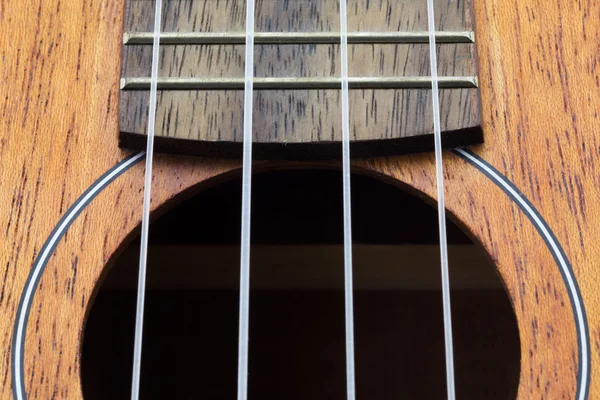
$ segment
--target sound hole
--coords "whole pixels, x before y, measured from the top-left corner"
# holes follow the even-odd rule
[[[253,184],[249,391],[250,399],[345,399],[345,378],[341,177],[339,172],[306,170],[261,173],[255,176]],[[182,398],[236,399],[240,209],[240,179],[236,179],[205,190],[162,215],[151,226],[141,386],[143,399]],[[352,182],[353,216],[357,397],[364,399],[445,399],[445,372],[436,210],[420,199],[376,179],[355,175]],[[448,227],[454,333],[457,394],[459,398],[514,399],[518,382],[520,349],[516,320],[508,297],[488,257],[452,222]],[[99,290],[87,322],[82,351],[82,379],[86,399],[128,398],[130,388],[139,244],[134,241],[116,261]]]

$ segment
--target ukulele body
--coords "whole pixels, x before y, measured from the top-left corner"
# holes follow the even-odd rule
[[[600,101],[600,22],[600,3],[566,5],[561,2],[488,0],[474,3],[484,143],[463,152],[444,152],[446,204],[450,217],[486,250],[505,284],[516,315],[522,352],[518,399],[600,398],[598,363],[600,355],[600,299],[598,295],[600,247],[600,148],[598,136]],[[84,324],[99,282],[122,249],[132,240],[140,223],[143,188],[143,156],[118,148],[118,108],[123,2],[75,0],[67,2],[34,0],[29,3],[11,2],[0,5],[0,116],[0,223],[4,236],[0,258],[0,398],[11,398],[18,392],[30,399],[82,398],[79,368]],[[155,155],[152,203],[155,216],[195,193],[241,173],[238,161]],[[434,202],[436,190],[433,154],[354,160],[355,170],[409,189]],[[306,164],[267,161],[255,163],[255,170],[295,168]]]

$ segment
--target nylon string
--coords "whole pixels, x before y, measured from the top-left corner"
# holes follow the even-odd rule
[[[241,237],[240,274],[239,332],[238,339],[238,400],[247,400],[248,375],[248,352],[249,318],[250,262],[250,233],[251,199],[252,148],[253,86],[254,64],[254,14],[255,4],[254,0],[248,0],[246,7],[246,37],[244,105],[243,148],[242,197]]]
[[[349,139],[350,135],[349,106],[348,57],[347,7],[346,0],[340,0],[340,34],[341,44],[340,48],[341,66],[342,116],[342,153],[343,175],[343,200],[344,272],[345,318],[346,366],[347,400],[355,400],[355,368],[354,343],[353,284],[352,251],[351,212],[350,153],[350,146]]]
[[[440,248],[444,329],[447,393],[447,398],[450,400],[455,400],[454,364],[453,357],[453,346],[451,312],[449,274],[448,265],[447,242],[445,208],[443,166],[441,139],[439,96],[435,31],[434,0],[427,0],[428,16],[428,24],[430,59],[430,63],[432,83],[432,93],[435,151],[436,174],[438,205],[439,236]]]
[[[146,279],[148,244],[149,222],[152,175],[154,138],[155,129],[157,94],[157,87],[159,56],[162,7],[162,0],[156,0],[153,43],[151,78],[147,140],[144,186],[144,190],[141,233],[140,255],[138,281],[134,343],[134,352],[132,382],[131,397],[132,400],[138,400],[139,396],[143,331],[144,311]]]

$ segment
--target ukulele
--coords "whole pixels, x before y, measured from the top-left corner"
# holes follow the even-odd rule
[[[600,103],[600,6],[597,2],[389,0],[125,0],[0,2],[0,226],[5,234],[0,259],[1,398],[27,399],[130,398],[395,398],[445,398],[600,399],[597,364],[600,353],[598,245],[600,149],[597,138]],[[464,241],[477,247],[498,293],[507,297],[505,309],[474,294],[453,296],[477,269],[462,274],[471,262],[453,250]],[[268,275],[252,275],[278,253],[293,276],[290,286],[324,285],[330,266],[335,294],[296,295],[259,292],[256,286],[271,284],[282,267],[272,263]],[[182,296],[175,307],[170,294],[153,298],[156,287],[167,284],[181,263],[191,265],[172,289],[229,279],[226,264],[235,266],[233,286],[216,294],[208,290],[193,299]],[[313,262],[285,244],[288,229],[295,243],[334,242],[335,262]],[[396,292],[410,274],[416,282],[428,264],[437,266],[435,291],[422,296]],[[288,333],[307,347],[259,339],[280,331],[299,304],[312,307]],[[152,309],[163,305],[175,320],[199,320],[186,342],[169,323],[152,321]],[[210,249],[184,251],[179,242],[219,242],[220,232],[235,236],[210,265]],[[146,355],[152,331],[179,338],[168,345],[187,361],[158,357],[162,344]],[[370,236],[387,244],[427,242],[408,263],[409,250],[362,249]],[[256,244],[267,221],[273,224],[268,252]],[[311,324],[333,328],[308,340],[298,333]],[[277,222],[264,203],[301,218]],[[198,218],[198,225],[176,234],[168,225]],[[385,275],[376,263],[404,266],[400,275]],[[128,286],[126,296],[106,294],[109,286]],[[476,319],[452,320],[468,309],[478,310]],[[496,341],[476,346],[480,329]],[[255,306],[266,312],[260,329]],[[119,324],[120,308],[126,309],[127,323]],[[157,242],[179,245],[170,253]],[[220,320],[225,328],[207,333]],[[289,205],[275,202],[281,192]],[[437,312],[424,312],[429,301]]]

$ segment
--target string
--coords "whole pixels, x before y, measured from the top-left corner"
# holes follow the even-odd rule
[[[427,0],[430,61],[432,84],[432,93],[436,171],[438,206],[439,234],[440,250],[443,306],[444,332],[447,390],[447,396],[449,400],[455,400],[454,368],[450,292],[448,264],[447,243],[445,208],[443,167],[441,137],[439,96],[435,31],[434,0]]]
[[[349,139],[350,135],[349,108],[348,58],[348,40],[346,0],[340,0],[340,36],[341,44],[340,48],[341,64],[342,118],[342,153],[343,175],[343,189],[344,269],[345,316],[346,363],[347,400],[355,400],[355,371],[354,348],[354,324],[353,301],[353,279],[352,256],[351,207],[350,157],[350,148]]]
[[[162,0],[156,0],[155,12],[153,46],[148,124],[144,188],[141,235],[140,254],[136,311],[136,318],[134,340],[134,352],[132,382],[131,399],[135,400],[139,399],[141,363],[143,328],[147,262],[150,206],[152,175],[153,155],[157,99],[157,86],[162,8]]]
[[[248,0],[246,7],[246,37],[244,107],[243,145],[242,194],[241,248],[240,263],[240,291],[239,314],[238,357],[238,400],[247,400],[248,371],[249,302],[250,278],[250,233],[251,199],[252,148],[253,85],[254,65],[254,0]]]

